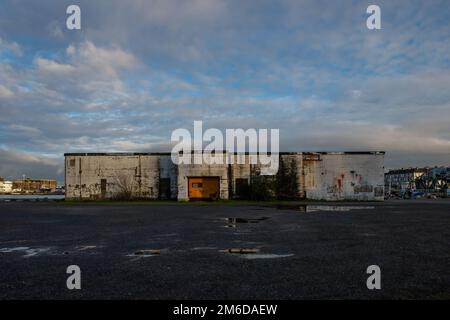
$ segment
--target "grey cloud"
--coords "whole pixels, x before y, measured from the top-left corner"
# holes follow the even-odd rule
[[[448,53],[450,48],[448,24],[438,22],[446,19],[447,1],[428,1],[426,5],[404,1],[381,1],[383,30],[370,34],[365,27],[365,3],[358,1],[337,2],[323,1],[205,1],[162,1],[80,1],[83,20],[81,32],[69,32],[64,28],[65,2],[42,1],[38,3],[3,1],[7,10],[0,11],[0,34],[3,46],[17,43],[23,53],[31,58],[31,63],[18,64],[0,60],[0,145],[41,154],[52,154],[61,158],[65,151],[169,151],[171,130],[182,127],[191,129],[194,120],[204,120],[205,127],[228,128],[280,128],[282,150],[299,150],[383,149],[388,151],[387,160],[400,165],[413,154],[424,163],[444,160],[449,146],[450,78]],[[35,39],[35,46],[16,42],[25,36]],[[10,16],[24,21],[19,26]]]
[[[40,154],[32,154],[23,152],[16,150],[8,150],[0,148],[0,176],[7,180],[10,179],[21,178],[24,174],[26,177],[39,178],[50,178],[58,180],[61,183],[64,179],[63,166],[64,164],[60,157],[51,157]]]

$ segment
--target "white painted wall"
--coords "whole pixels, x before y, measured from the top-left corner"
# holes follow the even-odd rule
[[[380,201],[384,200],[384,154],[380,153],[376,154],[355,154],[330,153],[326,154],[320,154],[320,160],[310,162],[304,166],[305,183],[306,197],[309,199],[324,200],[376,200]]]
[[[234,164],[229,167],[226,163],[227,154],[223,154],[223,164],[185,164],[175,165],[172,161],[170,155],[160,155],[156,154],[140,155],[125,154],[117,155],[112,154],[100,155],[66,155],[66,198],[71,199],[83,198],[88,199],[95,199],[101,197],[101,179],[107,179],[107,198],[112,197],[118,190],[117,184],[120,177],[127,177],[132,185],[136,197],[152,199],[157,199],[159,195],[159,178],[170,178],[171,184],[171,197],[180,200],[188,200],[188,177],[220,177],[220,199],[228,199],[235,189],[235,179],[240,178],[249,178],[251,170],[247,155],[246,164]],[[287,169],[292,164],[297,167],[295,174],[298,182],[298,198],[302,198],[305,194],[307,199],[328,200],[384,200],[384,153],[363,153],[359,154],[343,153],[298,153],[296,154],[285,154],[280,157]],[[79,172],[81,167],[81,182]],[[139,180],[141,181],[139,193]]]
[[[92,199],[101,198],[101,179],[107,179],[106,198],[111,198],[120,191],[119,184],[126,183],[132,186],[135,197],[154,199],[158,198],[159,176],[159,156],[155,155],[96,155],[76,156],[66,156],[66,199],[72,199],[85,198]]]

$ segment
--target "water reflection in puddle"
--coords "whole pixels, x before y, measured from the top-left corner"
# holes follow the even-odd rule
[[[269,219],[268,217],[252,218],[240,218],[235,217],[231,218],[225,218],[227,224],[224,226],[232,228],[236,228],[238,224],[257,223]]]
[[[18,252],[22,254],[23,254],[24,259],[25,258],[36,256],[42,253],[46,253],[51,249],[49,248],[39,248],[21,247],[15,247],[11,248],[2,248],[0,249],[0,253],[7,253]]]
[[[260,248],[228,248],[230,249],[220,250],[220,252],[228,253],[234,255],[242,257],[242,258],[251,260],[256,259],[272,259],[290,257],[295,255],[293,254],[284,254],[264,253],[260,252]]]
[[[135,251],[131,254],[125,255],[128,257],[134,257],[138,259],[141,258],[145,258],[157,256],[161,254],[161,250],[159,249],[143,249]],[[135,258],[134,260],[136,260]]]
[[[250,255],[243,255],[242,258],[251,260],[256,259],[271,259],[284,258],[294,256],[294,254],[252,254]]]
[[[347,212],[351,210],[367,210],[374,209],[374,206],[351,206],[329,205],[296,205],[298,206],[292,205],[280,205],[282,206],[277,206],[277,209],[282,209],[293,210],[301,212],[313,212],[324,211],[343,212]]]

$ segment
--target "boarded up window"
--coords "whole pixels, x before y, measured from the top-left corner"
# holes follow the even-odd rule
[[[247,198],[249,195],[249,186],[248,179],[242,178],[237,178],[236,181],[236,196],[239,198]]]
[[[71,159],[69,162],[69,166],[72,167],[76,166],[75,165],[75,159]]]
[[[169,199],[170,197],[170,178],[161,178],[159,184],[159,195],[160,199]]]
[[[101,179],[101,197],[104,198],[106,197],[106,192],[107,180],[105,179]]]

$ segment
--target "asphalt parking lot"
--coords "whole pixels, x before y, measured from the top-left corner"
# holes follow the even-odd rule
[[[125,204],[109,205],[18,202],[0,203],[0,299],[385,299],[450,299],[450,201],[440,200],[426,201],[412,200],[378,203],[320,204],[283,206],[279,207],[236,205],[139,205]],[[68,290],[66,286],[66,267],[76,264],[81,268],[81,290]],[[381,290],[368,290],[366,284],[368,265],[378,265],[381,269]],[[247,253],[230,253],[242,249]]]

